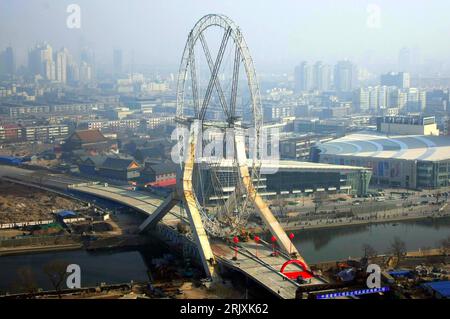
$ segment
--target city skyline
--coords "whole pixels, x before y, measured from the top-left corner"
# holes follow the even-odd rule
[[[265,71],[277,71],[286,72],[303,60],[321,60],[327,63],[334,63],[339,60],[348,59],[365,67],[382,67],[383,71],[396,70],[401,50],[405,49],[416,52],[417,60],[428,65],[435,65],[435,69],[448,69],[444,59],[450,52],[449,42],[441,40],[449,36],[449,29],[441,2],[427,1],[414,1],[408,2],[408,19],[404,19],[403,4],[384,1],[350,1],[338,4],[331,1],[322,1],[317,4],[285,1],[277,2],[263,2],[257,11],[248,10],[256,4],[251,1],[246,3],[231,1],[203,5],[199,2],[189,2],[187,9],[177,0],[166,3],[151,3],[139,1],[128,3],[98,1],[94,3],[83,1],[77,2],[81,10],[80,29],[71,29],[66,26],[68,2],[50,3],[35,0],[24,3],[20,1],[5,1],[0,4],[0,26],[3,31],[0,35],[0,48],[11,46],[16,49],[17,66],[26,64],[27,51],[37,43],[47,41],[57,49],[65,46],[76,55],[85,47],[92,48],[101,64],[113,64],[112,50],[119,49],[123,51],[123,63],[141,65],[176,67],[180,58],[179,54],[184,44],[183,39],[189,31],[191,21],[208,12],[218,12],[234,16],[248,36],[248,42],[254,54],[258,69]],[[20,30],[14,29],[19,20]],[[416,21],[434,21],[420,24]],[[270,28],[263,27],[270,22]]]

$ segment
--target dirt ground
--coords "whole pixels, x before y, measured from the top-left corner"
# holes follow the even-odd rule
[[[53,219],[52,211],[67,210],[75,210],[83,207],[80,203],[60,196],[36,189],[3,181],[0,180],[0,223],[22,222]]]

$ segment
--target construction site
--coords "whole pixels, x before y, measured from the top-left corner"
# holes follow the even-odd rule
[[[35,188],[24,186],[1,180],[0,181],[0,209],[0,224],[27,222],[52,219],[53,213],[62,210],[78,210],[84,207],[80,202]]]

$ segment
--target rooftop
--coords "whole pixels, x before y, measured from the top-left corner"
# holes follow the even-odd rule
[[[123,158],[107,157],[101,166],[103,168],[115,170],[116,170],[137,169],[141,167],[131,158]]]
[[[83,143],[93,143],[102,142],[107,140],[105,136],[98,130],[81,130],[73,133],[69,138],[70,139],[78,139]]]
[[[450,281],[446,280],[448,281],[441,281],[431,282],[423,284],[424,287],[430,288],[435,291],[443,297],[446,298],[450,298]]]
[[[353,134],[321,144],[319,147],[322,151],[321,156],[326,156],[328,154],[335,155],[365,157],[369,157],[387,159],[394,159],[432,161],[437,161],[450,159],[450,137],[444,136],[403,135],[395,136],[369,132],[371,133],[362,132]]]
[[[289,160],[264,160],[255,163],[256,167],[260,165],[262,172],[267,171],[267,172],[282,171],[295,171],[302,170],[300,171],[323,172],[339,172],[352,171],[354,172],[362,170],[368,170],[368,168],[355,166],[341,165],[328,164],[322,163],[308,162]],[[234,163],[230,160],[220,160],[220,167],[231,167]],[[250,169],[253,165],[253,162],[250,158],[247,163],[247,164]],[[206,159],[203,159],[203,162],[206,163]]]

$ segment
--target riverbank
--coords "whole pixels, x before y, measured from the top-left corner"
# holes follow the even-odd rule
[[[4,256],[19,255],[42,253],[56,251],[63,251],[78,250],[83,248],[83,244],[79,243],[75,243],[71,244],[52,245],[38,246],[17,247],[11,248],[0,248],[0,257]]]
[[[421,220],[430,218],[435,219],[450,217],[450,213],[440,213],[438,214],[434,214],[416,215],[412,216],[406,215],[395,216],[386,218],[376,218],[364,220],[356,220],[341,222],[320,223],[316,224],[302,225],[291,225],[284,223],[281,224],[285,231],[293,231],[315,229],[322,229],[340,227],[357,226],[384,223],[400,222],[409,221]]]
[[[22,255],[58,251],[83,250],[90,251],[104,251],[122,249],[134,249],[136,250],[141,247],[144,247],[149,244],[150,238],[148,237],[136,235],[126,235],[120,236],[98,238],[96,241],[82,241],[69,243],[53,244],[31,245],[26,245],[6,247],[0,247],[0,256]]]

